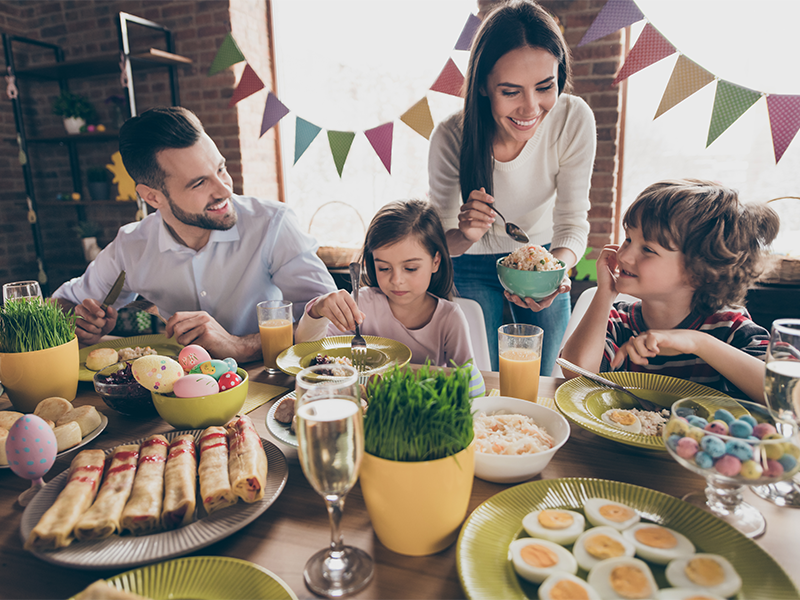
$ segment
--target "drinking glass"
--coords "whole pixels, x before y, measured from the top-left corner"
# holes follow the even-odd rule
[[[502,325],[498,331],[500,389],[501,395],[537,402],[538,393],[543,335],[543,330],[537,326],[521,323]]]
[[[41,298],[42,294],[38,281],[23,281],[17,282],[7,283],[3,285],[3,299],[4,303],[11,299],[38,297]]]
[[[343,545],[340,523],[345,497],[356,481],[364,450],[364,439],[358,371],[349,365],[316,365],[300,371],[296,377],[296,403],[298,455],[303,472],[311,485],[325,499],[331,526],[331,542],[329,547],[314,554],[305,565],[304,578],[307,585],[314,593],[329,597],[339,597],[355,592],[363,587],[371,580],[373,573],[373,560],[367,553],[357,548]]]
[[[764,392],[767,405],[773,413],[778,431],[785,435],[790,435],[797,430],[800,419],[800,319],[777,319],[773,324],[767,353]],[[759,496],[780,506],[800,508],[800,482],[796,477],[779,483],[755,487],[753,491]]]
[[[261,339],[263,360],[266,371],[271,374],[280,373],[276,360],[280,353],[292,346],[293,340],[292,315],[292,303],[284,300],[268,300],[257,304],[257,313]]]

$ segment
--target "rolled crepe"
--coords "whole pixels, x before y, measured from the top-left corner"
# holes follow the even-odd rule
[[[46,511],[32,531],[25,545],[26,550],[43,550],[56,549],[68,546],[74,539],[73,530],[80,517],[88,510],[97,494],[104,467],[105,453],[101,450],[84,450],[77,454],[70,466],[67,483],[50,508]]]
[[[94,406],[88,405],[84,405],[68,411],[61,416],[56,422],[56,426],[60,426],[71,421],[77,422],[81,429],[82,436],[84,437],[89,433],[95,430],[101,423],[101,418],[99,413]]]
[[[71,402],[61,397],[49,397],[38,403],[34,411],[34,415],[41,417],[41,418],[55,422],[59,420],[65,413],[74,408]]]
[[[130,497],[122,513],[121,525],[122,531],[128,531],[134,535],[142,535],[154,532],[160,529],[161,523],[161,514],[164,491],[164,474],[169,445],[165,436],[158,434],[149,437],[141,444],[139,462]]]
[[[164,477],[165,493],[161,521],[164,529],[172,529],[193,522],[196,503],[196,488],[197,466],[194,437],[190,434],[185,434],[174,439],[169,448]]]
[[[203,433],[198,444],[200,452],[200,462],[198,470],[201,496],[203,504],[208,514],[236,503],[238,499],[231,488],[228,470],[228,443],[226,431],[224,427],[213,426],[206,429]]]
[[[137,467],[139,454],[139,444],[118,446],[113,452],[110,465],[105,474],[104,480],[92,506],[79,520],[75,527],[74,535],[80,541],[95,539],[105,539],[120,530],[120,523],[121,515],[131,491]]]
[[[231,487],[236,495],[246,502],[251,503],[261,500],[264,495],[268,467],[266,455],[260,438],[250,418],[245,415],[238,415],[226,425],[229,442],[229,458],[228,465]]]

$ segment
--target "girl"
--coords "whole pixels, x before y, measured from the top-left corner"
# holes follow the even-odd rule
[[[741,204],[735,191],[711,182],[688,179],[655,183],[642,192],[623,217],[626,238],[622,246],[607,245],[597,261],[598,289],[584,317],[561,351],[565,358],[591,371],[625,370],[663,374],[695,381],[733,395],[743,392],[753,401],[763,402],[764,357],[769,340],[769,332],[752,322],[742,303],[750,283],[759,275],[763,248],[776,237],[780,221],[776,213],[764,204]],[[631,303],[614,301],[618,293],[627,293],[642,300]]]
[[[417,200],[389,203],[375,215],[367,231],[363,252],[364,282],[367,287],[359,289],[359,307],[348,292],[341,290],[317,297],[308,303],[295,334],[297,343],[353,331],[358,322],[362,334],[385,337],[401,342],[411,349],[413,363],[422,364],[429,358],[437,366],[452,366],[451,360],[460,366],[474,357],[466,319],[459,306],[449,300],[453,289],[453,273],[442,226],[436,213],[428,203]]]
[[[563,93],[568,86],[571,71],[569,50],[554,19],[536,3],[529,0],[515,0],[501,4],[487,15],[474,39],[466,75],[464,109],[441,122],[432,134],[429,158],[430,202],[435,206],[445,226],[450,254],[454,257],[455,285],[460,295],[477,300],[483,307],[493,369],[498,368],[497,329],[503,323],[504,293],[496,274],[496,260],[521,246],[506,235],[501,221],[495,222],[494,202],[503,216],[523,228],[532,243],[542,245],[571,268],[584,253],[588,237],[589,190],[596,143],[595,122],[592,111],[582,99]],[[538,302],[505,293],[513,320],[540,326],[545,330],[541,372],[545,376],[551,373],[570,314],[569,281],[567,277],[557,292]]]

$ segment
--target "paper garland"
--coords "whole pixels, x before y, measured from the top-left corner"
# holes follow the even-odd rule
[[[427,97],[423,97],[398,118],[426,140],[430,138],[434,125]],[[391,173],[393,133],[393,123],[389,122],[363,132],[389,174]],[[429,90],[460,97],[464,77],[453,60],[449,59]],[[209,69],[209,77],[233,65],[246,60],[231,34],[227,33]],[[328,139],[335,166],[340,178],[356,132],[328,131]],[[248,63],[245,68],[229,103],[229,107],[264,88],[263,82]],[[318,135],[322,128],[297,116],[296,122],[294,165]],[[291,111],[273,93],[269,91],[263,114],[260,136],[264,134]],[[468,51],[481,20],[474,15],[470,14],[454,47],[455,50]]]
[[[749,89],[719,78],[681,54],[678,58],[654,118],[658,117],[713,81],[717,82],[714,104],[708,132],[706,148],[712,143],[762,97],[766,97],[776,165],[800,128],[800,95],[774,95]],[[617,84],[633,74],[679,51],[648,22],[612,83]],[[577,46],[582,46],[646,18],[633,0],[608,0]]]

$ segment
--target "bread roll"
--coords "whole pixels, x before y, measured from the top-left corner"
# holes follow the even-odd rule
[[[47,419],[43,419],[50,428],[53,429],[55,428],[55,422],[51,420]]]
[[[10,411],[0,411],[0,429],[9,430],[20,417],[24,416],[23,413],[18,412],[8,410]]]
[[[82,438],[80,425],[75,421],[71,421],[59,426],[55,427],[53,431],[56,437],[57,443],[57,452],[61,452],[77,445],[81,442]]]
[[[94,371],[98,371],[108,366],[118,362],[118,353],[115,349],[109,348],[98,348],[89,353],[86,359],[86,368]]]
[[[58,427],[72,421],[78,422],[81,430],[81,435],[84,436],[93,431],[101,424],[101,419],[100,415],[94,406],[88,405],[78,407],[74,408],[66,413],[56,421],[56,426]]]
[[[34,414],[44,419],[56,422],[67,412],[75,407],[70,402],[64,398],[56,397],[51,397],[43,400],[37,405]]]
[[[4,466],[9,464],[5,447],[7,438],[9,434],[8,430],[0,428],[0,465]]]

